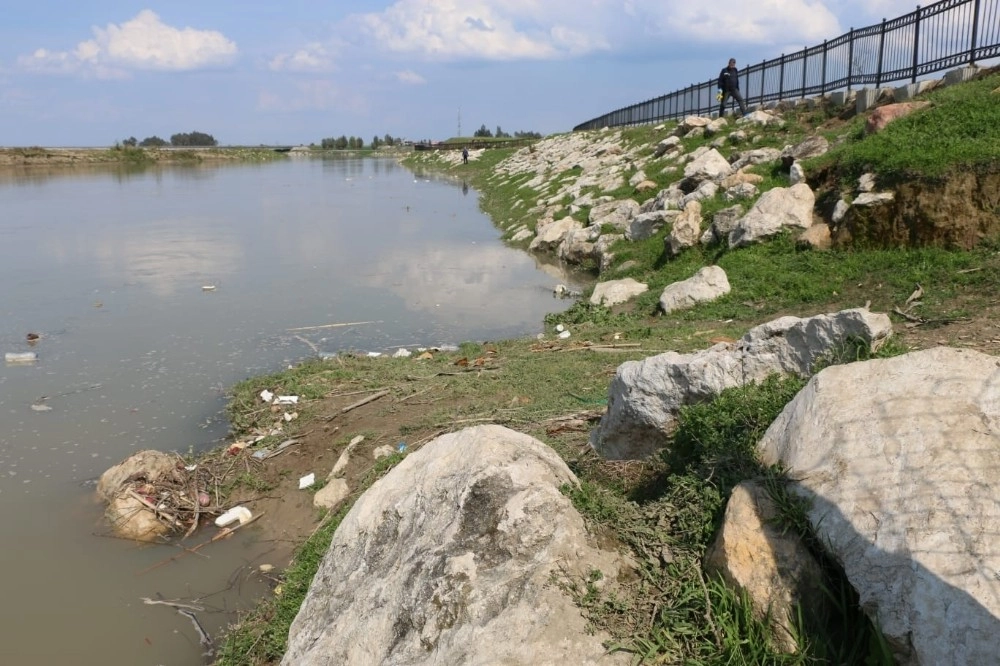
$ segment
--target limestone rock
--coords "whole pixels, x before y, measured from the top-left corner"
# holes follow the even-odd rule
[[[753,207],[730,234],[729,243],[731,247],[741,247],[775,235],[789,226],[807,230],[813,223],[813,209],[815,202],[815,197],[808,184],[800,183],[789,188],[774,188],[764,193]]]
[[[744,183],[755,184],[763,183],[763,176],[740,170],[722,180],[720,184],[723,189],[728,189]]]
[[[604,272],[608,270],[613,263],[614,255],[611,251],[612,246],[619,241],[626,237],[621,234],[604,234],[594,243],[594,254],[598,257],[599,271]]]
[[[568,216],[560,220],[555,221],[540,227],[536,231],[536,235],[529,245],[529,249],[533,251],[553,251],[557,249],[571,230],[583,228],[581,224]]]
[[[743,215],[743,207],[740,205],[734,205],[719,211],[714,215],[712,223],[701,239],[701,243],[706,245],[715,242],[720,242],[728,239],[729,234],[736,226]]]
[[[639,211],[639,204],[633,200],[617,200],[596,206],[592,208],[588,219],[591,226],[609,225],[624,230],[629,222]]]
[[[644,180],[635,185],[635,191],[640,193],[656,189],[657,187],[657,182],[650,180]]]
[[[684,177],[698,181],[709,180],[720,180],[730,175],[734,169],[724,157],[716,149],[708,149],[705,153],[688,163],[684,169]]]
[[[796,161],[791,164],[789,171],[789,181],[791,185],[794,185],[805,181],[805,172],[800,162]]]
[[[836,204],[832,213],[831,221],[836,225],[839,225],[843,220],[850,208],[850,205],[844,199],[840,199]]]
[[[892,332],[888,316],[861,309],[853,309],[806,319],[783,317],[750,329],[736,344],[720,343],[709,349],[691,354],[667,353],[620,365],[609,387],[607,412],[591,436],[591,443],[600,454],[609,459],[642,459],[664,447],[676,426],[676,414],[683,405],[710,401],[724,389],[762,380],[775,373],[808,376],[820,359],[856,338],[876,348]]]
[[[784,125],[784,121],[775,115],[765,110],[756,110],[744,116],[735,122],[740,126],[753,125],[762,127],[771,126],[777,126],[779,127]]]
[[[631,176],[629,180],[629,185],[632,187],[637,187],[638,184],[648,179],[644,171],[640,169]]]
[[[818,223],[813,225],[799,236],[796,242],[798,247],[806,249],[823,250],[829,250],[832,246],[832,238],[830,229],[828,225],[824,223]]]
[[[599,283],[595,287],[589,302],[596,305],[603,305],[608,307],[626,302],[648,290],[648,285],[638,282],[631,277]]]
[[[858,180],[858,191],[861,193],[869,193],[875,191],[876,181],[876,176],[872,173],[865,173],[860,176]]]
[[[893,648],[898,663],[950,666],[998,663],[997,638],[1000,634],[1000,550],[997,538],[1000,510],[996,471],[1000,446],[1000,369],[997,358],[972,351],[938,347],[897,357],[830,367],[817,374],[772,424],[758,445],[766,463],[782,462],[802,493],[813,501],[808,516],[820,541],[842,565],[866,612],[874,618]]]
[[[741,153],[737,160],[732,163],[732,168],[736,170],[749,166],[771,162],[780,159],[782,155],[781,151],[775,148],[758,148]]]
[[[747,594],[751,601],[755,615],[760,621],[768,617],[778,649],[787,653],[796,653],[795,629],[797,612],[796,605],[807,608],[824,605],[824,594],[822,588],[823,572],[819,564],[796,535],[780,528],[775,522],[779,515],[776,505],[762,486],[753,482],[744,482],[734,488],[726,508],[723,523],[714,543],[706,554],[705,563],[706,570],[718,572],[729,585]]]
[[[511,242],[520,242],[534,237],[534,233],[528,229],[521,229],[514,234],[510,239]]]
[[[325,486],[315,493],[313,500],[314,507],[331,510],[335,510],[350,494],[350,488],[347,482],[344,478],[333,478],[328,481]]]
[[[695,275],[688,279],[668,285],[663,291],[659,300],[660,308],[667,314],[677,310],[690,308],[702,302],[713,301],[730,292],[731,288],[724,270],[720,267],[712,265],[701,268]]]
[[[414,452],[360,498],[338,528],[289,633],[283,666],[402,664],[466,664],[472,666],[499,664],[629,664],[628,655],[608,655],[601,643],[610,636],[586,631],[588,624],[575,604],[553,581],[553,577],[581,580],[596,569],[613,582],[627,565],[618,555],[595,548],[583,521],[559,487],[577,480],[555,452],[531,437],[492,424],[445,435]]]
[[[641,214],[633,218],[625,232],[625,237],[631,241],[638,241],[647,239],[653,236],[680,213],[679,211],[659,210]]]
[[[759,194],[758,188],[754,185],[750,183],[741,183],[725,190],[725,197],[727,201],[734,201],[751,199],[755,197]]]
[[[894,192],[865,192],[854,199],[852,205],[861,207],[878,205],[884,203],[892,202],[895,198]]]
[[[927,101],[918,101],[886,105],[874,109],[867,120],[865,129],[867,134],[873,134],[882,130],[890,123],[899,118],[904,117],[916,111],[925,108],[931,104]]]
[[[703,201],[714,197],[718,191],[719,187],[715,182],[709,181],[704,181],[698,185],[696,189],[683,197],[680,202],[679,206],[682,210],[686,205],[692,201]]]
[[[811,158],[820,156],[829,151],[830,145],[828,140],[823,136],[818,133],[807,138],[795,146],[789,146],[782,151],[781,156],[783,165],[788,169],[795,162]]]
[[[701,204],[697,201],[690,201],[681,213],[674,220],[672,228],[667,240],[667,249],[672,256],[678,255],[683,249],[694,246],[699,242],[701,233]]]
[[[570,263],[580,264],[595,257],[594,243],[600,235],[600,227],[575,228],[569,231],[560,246],[557,253],[560,258]]]

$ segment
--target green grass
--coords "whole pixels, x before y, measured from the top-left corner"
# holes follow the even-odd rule
[[[1000,158],[1000,99],[992,91],[1000,85],[1000,73],[986,78],[933,91],[925,96],[932,106],[895,121],[874,136],[865,136],[855,127],[852,141],[820,158],[806,163],[806,168],[834,165],[848,178],[856,178],[866,171],[876,172],[885,183],[913,177],[940,177],[953,170],[968,170],[997,169]]]

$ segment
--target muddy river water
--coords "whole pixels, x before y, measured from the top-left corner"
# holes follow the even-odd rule
[[[136,450],[199,451],[219,444],[228,431],[223,412],[228,386],[248,376],[277,370],[320,352],[377,351],[516,336],[540,331],[544,314],[569,305],[553,299],[552,286],[572,279],[499,241],[499,232],[479,210],[476,193],[463,184],[412,173],[390,159],[290,159],[267,164],[151,168],[139,171],[91,168],[0,172],[0,353],[37,352],[37,363],[0,365],[0,663],[121,666],[204,664],[194,623],[168,606],[144,604],[143,599],[201,599],[198,620],[214,635],[268,588],[255,569],[271,559],[275,546],[256,539],[252,528],[152,571],[142,571],[179,551],[171,545],[142,546],[109,537],[91,481],[107,468]],[[376,322],[365,325],[296,333],[288,329],[346,322]],[[41,337],[29,347],[29,332]]]

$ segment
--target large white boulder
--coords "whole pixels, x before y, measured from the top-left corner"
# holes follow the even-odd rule
[[[688,279],[668,285],[661,294],[659,304],[664,313],[668,314],[674,311],[693,307],[699,303],[715,300],[730,292],[731,288],[725,272],[721,267],[712,265],[701,268],[695,275]]]
[[[708,150],[685,166],[684,171],[684,177],[698,181],[707,180],[718,181],[730,175],[734,170],[728,161],[714,148]]]
[[[764,193],[730,233],[729,238],[729,246],[734,247],[745,246],[776,235],[786,228],[807,229],[813,224],[813,210],[816,197],[807,183],[799,183],[789,188],[774,188]]]
[[[595,287],[589,302],[596,305],[603,305],[608,307],[626,302],[648,290],[648,285],[639,282],[632,278],[621,279],[598,283]]]
[[[579,608],[553,579],[581,581],[595,569],[604,573],[603,581],[614,581],[625,566],[619,555],[595,548],[582,519],[559,488],[577,480],[557,454],[537,439],[491,424],[444,435],[411,454],[360,498],[337,529],[291,629],[283,666],[402,664],[629,664],[628,655],[607,655],[601,643],[610,637],[591,631]]]
[[[620,365],[609,387],[607,412],[591,436],[591,444],[604,457],[610,459],[642,459],[665,447],[676,426],[677,414],[682,406],[710,401],[725,389],[763,380],[775,373],[808,376],[818,361],[857,338],[874,347],[891,334],[891,323],[887,315],[858,308],[809,318],[783,317],[751,329],[736,343],[720,343],[707,350],[689,354],[670,352]]]
[[[582,229],[583,225],[577,221],[569,217],[565,217],[557,221],[553,221],[541,226],[536,229],[536,235],[529,245],[529,249],[533,251],[555,251],[564,240],[571,230]]]
[[[831,367],[817,374],[772,424],[758,445],[765,462],[783,464],[813,506],[807,515],[823,544],[841,564],[860,597],[861,606],[874,618],[895,651],[898,663],[943,666],[1000,663],[1000,476],[1000,359],[969,350],[936,348],[888,359]]]

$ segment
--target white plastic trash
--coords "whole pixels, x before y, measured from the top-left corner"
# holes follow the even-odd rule
[[[270,403],[274,398],[274,394],[265,388],[260,394],[261,399],[266,403]]]
[[[566,339],[570,337],[571,337],[571,332],[567,330],[563,330],[565,331],[560,332],[558,336],[561,339]]]
[[[225,527],[237,521],[243,525],[253,518],[251,511],[247,508],[241,505],[232,508],[216,518],[215,523],[218,527]]]
[[[305,489],[311,486],[315,483],[315,473],[311,473],[299,479],[299,489]]]
[[[279,396],[274,400],[273,404],[278,405],[293,405],[298,403],[299,396]]]
[[[5,361],[10,364],[22,364],[33,363],[37,361],[37,354],[34,352],[9,352],[5,354]]]

